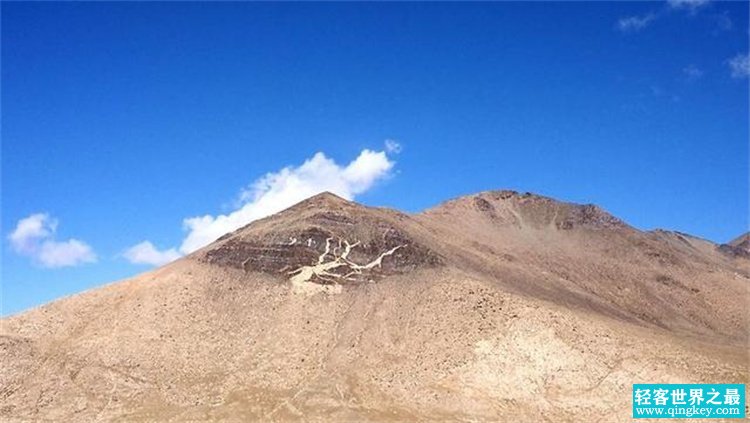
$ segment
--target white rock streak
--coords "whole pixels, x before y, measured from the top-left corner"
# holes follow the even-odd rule
[[[400,245],[380,254],[377,258],[366,264],[361,265],[351,261],[347,258],[352,249],[361,243],[350,244],[347,240],[343,240],[343,251],[336,255],[342,248],[342,239],[338,239],[338,245],[331,250],[331,242],[334,238],[327,238],[324,252],[318,258],[317,264],[309,266],[303,266],[290,272],[290,279],[294,292],[312,294],[319,292],[340,293],[342,288],[337,280],[348,280],[352,275],[361,274],[363,270],[369,270],[377,267],[381,267],[383,258],[392,254],[405,245]],[[329,271],[343,266],[347,266],[352,271],[342,276]],[[331,284],[326,285],[310,282],[314,276]],[[328,255],[334,256],[330,261],[325,261]]]

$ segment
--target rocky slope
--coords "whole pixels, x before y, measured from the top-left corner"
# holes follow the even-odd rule
[[[276,215],[255,222],[178,261],[143,275],[67,298],[2,320],[0,343],[0,415],[3,421],[514,421],[622,421],[630,418],[630,384],[638,382],[748,382],[748,295],[750,259],[702,239],[670,231],[640,232],[595,206],[570,204],[531,194],[497,190],[461,198],[416,215],[358,205],[328,194],[320,194]]]
[[[750,232],[744,234],[725,244],[720,245],[719,249],[728,254],[733,256],[737,256],[746,258],[750,258]]]

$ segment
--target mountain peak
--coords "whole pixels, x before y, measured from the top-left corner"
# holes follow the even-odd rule
[[[302,201],[303,203],[307,202],[312,203],[352,203],[352,202],[329,191],[324,191],[310,197],[307,199]]]
[[[425,212],[426,215],[462,216],[474,214],[493,221],[498,224],[519,227],[545,228],[551,226],[564,230],[576,228],[601,229],[611,229],[629,227],[626,223],[594,204],[579,204],[561,201],[548,197],[528,192],[521,193],[513,190],[491,190],[461,197],[451,200]]]
[[[353,201],[348,200],[329,191],[324,191],[307,198],[295,204],[278,214],[283,215],[306,213],[312,210],[345,210],[364,209],[365,207]]]

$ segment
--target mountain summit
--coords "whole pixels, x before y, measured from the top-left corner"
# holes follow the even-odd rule
[[[640,231],[594,205],[577,205],[533,194],[505,190],[485,192],[455,199],[418,214],[362,206],[328,193],[316,195],[277,214],[252,223],[171,264],[133,278],[76,295],[3,319],[0,331],[0,416],[5,421],[502,421],[547,419],[553,421],[622,421],[630,418],[631,384],[640,381],[671,383],[747,381],[749,260],[736,252],[743,240],[729,248],[673,231]],[[582,393],[599,401],[581,403]]]

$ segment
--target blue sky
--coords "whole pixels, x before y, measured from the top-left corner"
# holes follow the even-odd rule
[[[484,190],[505,188],[535,192],[570,201],[596,203],[641,229],[668,228],[723,242],[748,229],[748,6],[746,2],[675,1],[670,2],[524,3],[367,3],[2,3],[2,315],[11,314],[62,296],[136,274],[194,249],[216,233],[276,209],[316,189],[332,189],[363,203],[416,212],[452,197]]]

